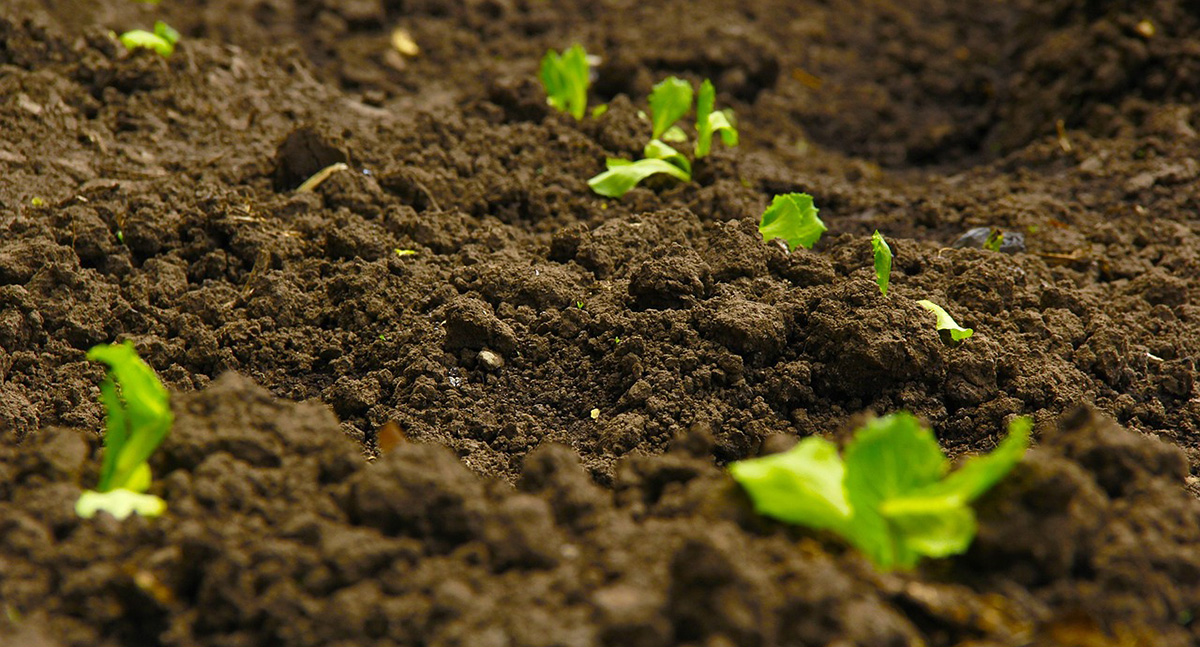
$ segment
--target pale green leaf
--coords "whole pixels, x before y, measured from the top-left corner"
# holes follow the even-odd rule
[[[132,30],[119,35],[119,40],[126,49],[131,50],[142,48],[152,50],[164,57],[170,57],[174,50],[174,43],[160,35],[144,30]]]
[[[872,244],[874,256],[874,266],[877,279],[877,283],[883,296],[886,297],[889,288],[893,257],[890,247],[880,232],[877,229],[872,236]]]
[[[631,162],[627,160],[608,160],[608,170],[588,180],[588,185],[596,193],[607,197],[620,198],[639,183],[654,174],[666,174],[685,182],[691,179],[690,173],[665,160],[652,158]]]
[[[797,247],[811,248],[827,229],[824,223],[817,215],[819,210],[815,207],[812,196],[802,193],[776,195],[771,205],[762,214],[759,226],[759,230],[765,242],[780,238],[785,241],[790,252]]]
[[[150,367],[138,357],[130,342],[118,345],[97,345],[86,354],[89,360],[103,362],[109,366],[108,376],[101,386],[101,401],[106,410],[105,458],[98,490],[134,489],[131,483],[141,484],[139,471],[170,430],[173,420],[168,393]]]
[[[654,86],[649,99],[652,121],[652,139],[660,139],[663,133],[691,110],[693,98],[693,89],[687,81],[674,77],[670,77]]]
[[[928,300],[921,300],[916,303],[936,315],[936,326],[943,343],[948,346],[954,347],[973,335],[973,329],[960,327],[954,319],[941,307]]]
[[[730,473],[748,494],[759,513],[786,522],[817,528],[841,528],[846,524],[851,512],[843,484],[845,469],[834,445],[822,438],[810,437],[801,441],[793,448],[783,453],[735,462],[729,466]]]
[[[732,121],[732,111],[714,111],[715,97],[715,90],[711,82],[706,79],[701,85],[697,98],[697,139],[694,150],[697,160],[710,154],[713,135],[718,132],[726,146],[736,146],[738,142],[738,133]]]
[[[140,493],[125,489],[115,489],[105,492],[87,490],[82,493],[75,506],[76,513],[80,518],[90,519],[100,512],[106,512],[119,520],[123,520],[133,514],[151,518],[162,515],[166,511],[167,503],[157,496]]]

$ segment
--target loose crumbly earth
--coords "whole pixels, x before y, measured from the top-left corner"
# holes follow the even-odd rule
[[[1200,641],[1200,510],[1193,494],[1200,462],[1200,403],[1194,386],[1200,342],[1200,113],[1200,6],[1180,0],[693,2],[486,0],[171,0],[156,7],[126,0],[10,0],[0,11],[0,643],[20,645],[813,645],[1190,645]],[[981,535],[967,555],[904,574],[880,574],[833,538],[757,520],[721,467],[814,434],[844,437],[862,413],[910,409],[931,423],[950,453],[987,450],[1014,415],[1034,416],[1041,445],[980,507]],[[91,345],[129,338],[174,392],[178,424],[154,465],[170,514],[158,520],[76,520],[70,506],[94,480],[104,414],[95,399],[103,368],[84,359]],[[669,74],[716,83],[719,104],[736,110],[743,143],[699,163],[694,183],[650,182],[618,201],[594,196],[585,185],[610,156],[637,156],[650,127],[637,116],[653,83]],[[580,122],[550,110],[534,77],[541,54],[577,42],[601,57],[591,99],[609,112]],[[762,242],[755,223],[775,193],[810,192],[830,230],[811,252]],[[173,58],[124,51],[109,33],[151,25],[162,18],[184,35]],[[978,225],[1025,233],[1027,251],[1011,255],[948,246]],[[920,298],[936,301],[976,335],[954,350],[942,346]],[[897,254],[888,298],[875,288],[869,234],[879,229]],[[375,432],[395,420],[409,441],[380,456]],[[348,164],[308,194],[295,189],[321,167]],[[401,28],[422,50],[405,57],[391,43]]]

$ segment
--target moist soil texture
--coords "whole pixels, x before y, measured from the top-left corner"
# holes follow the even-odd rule
[[[1200,5],[1182,0],[888,0],[800,1],[464,0],[7,0],[0,9],[0,599],[0,644],[22,646],[564,646],[1183,646],[1200,644],[1200,406],[1194,381],[1200,348],[1200,39]],[[1012,474],[978,502],[979,536],[965,555],[882,573],[837,537],[758,518],[724,468],[731,461],[783,450],[809,434],[843,440],[865,417],[904,409],[926,419],[952,456],[989,450],[1015,416],[1032,416],[1037,444]],[[129,339],[171,390],[176,426],[152,461],[164,517],[79,520],[73,502],[98,479],[104,412],[96,397],[105,368],[84,357],[92,345]],[[649,135],[646,95],[666,75],[712,82],[736,115],[742,142],[697,162],[693,182],[650,180],[617,201],[593,194],[586,183],[610,157],[638,157]],[[579,121],[550,108],[535,77],[542,54],[576,43],[597,56],[590,99],[608,111]],[[811,250],[762,241],[756,223],[774,195],[811,193],[829,230]],[[113,34],[159,21],[183,34],[171,58],[121,47]],[[919,300],[938,302],[975,335],[950,349]],[[896,256],[887,297],[876,288],[870,235],[885,234]],[[953,244],[979,226],[1007,231],[1004,253]],[[320,170],[341,163],[322,183],[300,187]]]

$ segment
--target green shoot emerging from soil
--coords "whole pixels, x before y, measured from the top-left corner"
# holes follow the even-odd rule
[[[983,249],[995,252],[999,252],[1004,241],[1004,233],[998,229],[993,228],[983,245]]]
[[[714,111],[715,99],[715,89],[711,81],[706,79],[701,85],[697,98],[697,138],[694,151],[697,160],[707,156],[711,150],[713,135],[718,132],[725,145],[730,147],[737,146],[739,137],[735,126],[732,121],[732,111]]]
[[[693,99],[693,90],[690,83],[676,77],[670,77],[655,85],[649,98],[652,126],[652,139],[660,139],[677,122],[691,110]]]
[[[89,519],[99,511],[106,511],[121,520],[133,512],[148,517],[158,516],[165,511],[166,503],[156,496],[144,494],[151,484],[151,474],[148,459],[169,432],[173,422],[168,393],[151,368],[139,358],[131,343],[118,345],[99,345],[91,349],[87,356],[89,360],[103,362],[109,366],[108,376],[100,385],[100,400],[106,410],[105,452],[99,484],[95,491],[85,491],[76,504],[77,515]]]
[[[954,347],[973,335],[973,329],[960,327],[956,322],[944,309],[928,300],[921,300],[916,303],[936,315],[936,326],[942,341],[946,346]]]
[[[543,58],[538,76],[546,91],[548,104],[560,111],[567,112],[580,121],[584,116],[586,111],[588,89],[590,85],[590,71],[587,54],[582,46],[574,45],[560,54],[551,50]]]
[[[944,557],[965,552],[976,534],[977,521],[969,504],[995,485],[1019,462],[1028,447],[1031,425],[1027,418],[1017,418],[1009,427],[1007,436],[992,453],[967,459],[958,471],[949,472],[949,463],[932,432],[909,413],[901,412],[876,419],[859,429],[840,457],[835,444],[818,437],[808,437],[787,452],[730,464],[730,474],[745,490],[759,513],[786,522],[835,532],[857,547],[881,568],[911,568],[923,557]]]
[[[612,198],[619,198],[650,176],[657,174],[666,174],[685,182],[691,179],[691,164],[687,158],[672,147],[658,139],[654,139],[644,148],[644,159],[633,161],[616,158],[608,158],[606,165],[606,171],[588,180],[588,184],[595,193]]]
[[[889,287],[893,256],[890,247],[880,232],[877,229],[872,236],[872,243],[874,258],[874,266],[877,279],[877,283],[883,296],[886,297]]]
[[[144,30],[134,30],[126,32],[120,35],[119,40],[127,49],[132,50],[139,48],[150,49],[155,51],[163,57],[170,57],[180,38],[179,32],[172,28],[164,22],[156,21],[153,32],[148,32]]]
[[[796,247],[811,248],[828,228],[817,215],[819,210],[815,207],[812,196],[804,193],[791,193],[776,196],[771,204],[762,215],[759,226],[760,233],[767,242],[777,238],[783,239],[788,247],[789,251],[794,251]]]

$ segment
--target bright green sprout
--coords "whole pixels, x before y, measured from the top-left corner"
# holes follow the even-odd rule
[[[597,119],[607,113],[609,106],[608,104],[601,104],[594,107],[590,112],[590,114],[593,119]]]
[[[609,158],[606,164],[607,170],[588,180],[588,184],[595,193],[612,198],[620,198],[648,177],[657,174],[666,174],[685,182],[691,181],[691,164],[686,157],[670,146],[656,139],[647,144],[643,152],[645,159],[634,161],[616,158]]]
[[[988,237],[983,245],[983,249],[995,252],[999,252],[1004,240],[1004,233],[998,229],[992,228]]]
[[[954,347],[973,335],[973,329],[960,327],[956,322],[944,309],[928,300],[921,300],[916,303],[936,315],[936,327],[943,343],[947,346]]]
[[[775,196],[772,203],[763,213],[759,225],[760,233],[767,242],[777,238],[783,239],[791,252],[798,246],[810,249],[828,228],[817,215],[819,210],[815,207],[812,196],[804,193],[791,193]]]
[[[697,138],[694,151],[697,160],[707,156],[710,152],[714,133],[719,133],[722,140],[729,147],[737,146],[739,138],[732,116],[732,111],[714,111],[715,99],[715,89],[711,81],[706,79],[701,84],[697,99]]]
[[[677,125],[673,125],[664,132],[661,138],[661,141],[673,143],[679,143],[686,142],[687,138],[687,134],[682,128]]]
[[[872,244],[874,256],[874,266],[877,279],[877,283],[883,296],[886,297],[889,288],[893,256],[890,247],[880,232],[877,229],[872,236]]]
[[[97,345],[86,354],[89,360],[103,362],[109,366],[108,374],[100,386],[100,400],[106,411],[105,451],[100,480],[96,490],[85,491],[75,505],[79,517],[90,518],[103,509],[120,520],[132,513],[150,517],[161,515],[167,504],[156,496],[144,494],[151,484],[151,474],[148,459],[165,437],[173,423],[168,393],[151,368],[139,357],[130,342],[119,345]]]
[[[569,113],[578,120],[582,119],[586,113],[588,89],[590,85],[590,70],[587,54],[583,47],[576,44],[560,54],[552,50],[547,52],[543,58],[538,76],[547,94],[547,103],[560,111]]]
[[[162,21],[156,21],[153,33],[142,30],[134,30],[120,34],[119,41],[129,50],[140,48],[150,49],[155,51],[163,57],[171,57],[176,44],[180,39],[180,33]]]
[[[401,257],[415,255],[418,253],[416,250],[408,249],[394,249],[396,254]]]
[[[652,130],[652,139],[661,139],[666,131],[689,112],[692,108],[693,96],[692,86],[687,81],[674,77],[669,77],[653,87],[649,100],[651,112]]]
[[[31,199],[31,206],[39,208],[45,206],[45,200],[39,197],[35,197]]]
[[[1009,425],[1007,437],[989,454],[969,458],[953,473],[932,431],[906,411],[876,419],[859,429],[840,457],[834,444],[819,437],[807,437],[787,452],[730,464],[730,474],[744,488],[758,513],[789,523],[835,532],[853,544],[882,569],[911,568],[923,557],[937,558],[966,552],[978,529],[975,514],[969,504],[994,486],[1020,461],[1029,445],[1031,423],[1028,418],[1017,418]]]

